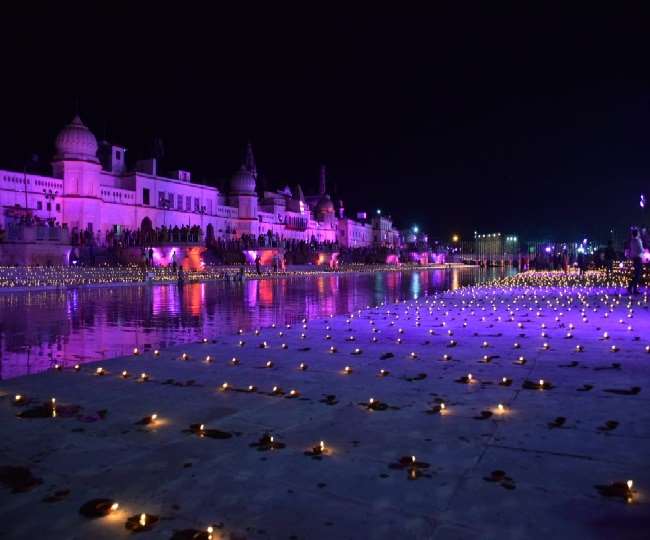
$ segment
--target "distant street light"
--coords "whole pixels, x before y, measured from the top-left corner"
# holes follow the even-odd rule
[[[456,234],[455,233],[452,237],[452,242],[457,243],[459,240],[459,236]]]
[[[413,232],[417,234],[419,231],[419,229],[417,225],[416,225],[412,227]]]

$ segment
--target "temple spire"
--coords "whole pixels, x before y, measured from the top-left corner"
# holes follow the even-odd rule
[[[255,160],[253,152],[252,145],[249,140],[247,145],[244,165],[247,171],[251,173],[255,177],[257,176],[257,172]]]
[[[323,196],[326,192],[326,167],[325,165],[321,165],[320,171],[319,188],[319,195]]]

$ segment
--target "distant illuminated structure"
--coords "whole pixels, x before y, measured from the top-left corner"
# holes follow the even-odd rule
[[[339,243],[345,247],[390,244],[395,236],[389,219],[378,215],[380,233],[374,234],[372,225],[346,218],[341,200],[337,210],[326,188],[326,167],[321,168],[318,194],[306,197],[299,185],[292,189],[287,186],[276,191],[257,191],[258,174],[252,147],[248,144],[242,165],[230,179],[228,193],[223,193],[216,187],[194,183],[189,171],[177,170],[163,177],[156,158],[137,161],[133,170],[128,169],[125,160],[126,148],[106,141],[99,142],[78,115],[56,136],[51,176],[0,170],[0,205],[4,208],[0,217],[0,228],[27,218],[61,224],[70,231],[89,232],[100,242],[109,232],[119,236],[123,230],[150,230],[163,227],[199,226],[207,239],[235,240],[247,235],[255,237],[263,235],[280,239]]]
[[[518,257],[520,249],[519,240],[516,235],[503,235],[500,233],[482,234],[474,233],[475,247],[475,255],[479,261],[512,261]]]

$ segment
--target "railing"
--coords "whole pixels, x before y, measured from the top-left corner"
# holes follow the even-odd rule
[[[22,225],[8,225],[4,233],[4,242],[11,242],[29,243],[38,242],[51,242],[68,244],[70,241],[70,235],[68,230],[60,227],[53,227],[41,225],[34,225],[30,226]]]

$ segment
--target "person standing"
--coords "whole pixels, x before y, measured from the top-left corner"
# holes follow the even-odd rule
[[[642,271],[642,260],[643,246],[638,229],[634,228],[631,233],[632,237],[630,241],[629,256],[633,265],[633,272],[628,288],[628,292],[631,294],[639,294],[638,289],[641,281]]]
[[[177,258],[175,249],[172,253],[171,258],[173,271],[176,272],[177,268]]]

